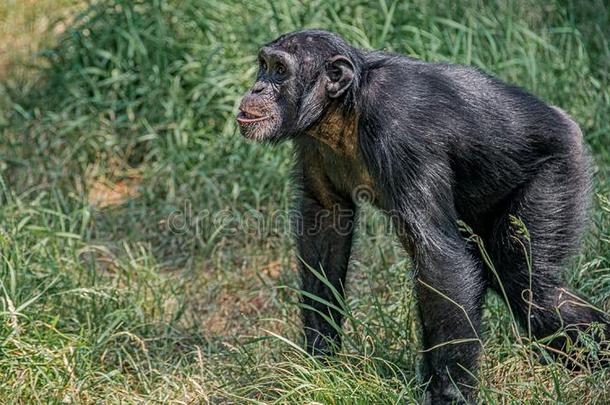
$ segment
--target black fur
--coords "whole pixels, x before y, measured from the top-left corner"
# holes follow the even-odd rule
[[[311,269],[324,274],[342,295],[350,253],[355,214],[354,189],[367,186],[376,205],[392,217],[402,242],[412,255],[416,270],[416,289],[421,316],[430,401],[435,404],[475,400],[474,378],[480,347],[479,337],[483,297],[488,287],[503,295],[501,282],[513,313],[539,339],[567,327],[567,337],[555,339],[550,345],[559,350],[592,322],[609,323],[606,317],[563,288],[560,271],[577,249],[586,219],[590,185],[589,165],[579,128],[567,114],[519,88],[502,82],[472,67],[440,63],[427,63],[403,56],[354,48],[335,34],[315,29],[284,35],[263,48],[258,91],[247,93],[242,104],[241,132],[247,137],[275,142],[293,138],[299,161],[299,180],[302,190],[298,243],[303,289],[303,318],[308,349],[315,354],[331,354],[341,340],[328,319],[341,324],[336,295]],[[500,280],[487,269],[476,249],[467,243],[459,231],[458,220],[465,222],[484,241]],[[279,79],[267,55],[276,51],[289,74]],[[531,275],[523,246],[530,246],[531,241]],[[245,117],[270,115],[259,122],[249,122]],[[513,218],[523,221],[529,235],[521,231]]]

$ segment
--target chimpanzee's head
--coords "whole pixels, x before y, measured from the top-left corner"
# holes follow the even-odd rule
[[[318,30],[307,30],[284,35],[261,48],[258,55],[259,71],[255,83],[242,99],[237,119],[242,135],[247,138],[257,140],[266,140],[274,142],[294,137],[302,133],[318,121],[331,103],[340,100],[344,103],[352,99],[358,87],[359,79],[360,54],[358,50],[350,46],[338,35]]]

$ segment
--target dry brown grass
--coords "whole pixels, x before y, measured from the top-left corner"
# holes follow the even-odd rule
[[[122,205],[127,202],[130,198],[136,198],[139,194],[137,188],[142,179],[138,178],[133,178],[122,180],[115,182],[110,181],[104,178],[100,178],[92,184],[88,196],[88,201],[91,205],[103,208]]]
[[[42,62],[36,53],[45,47],[51,44],[53,39],[65,31],[69,18],[81,2],[77,0],[4,0],[0,5],[0,79],[5,78],[9,72],[20,77],[28,72],[28,67]]]

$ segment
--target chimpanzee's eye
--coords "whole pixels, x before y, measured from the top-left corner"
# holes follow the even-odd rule
[[[267,65],[265,61],[263,60],[261,60],[260,63],[260,67],[262,71],[266,71],[267,69]]]
[[[281,75],[285,74],[286,70],[285,66],[281,64],[277,64],[276,69],[277,74]]]

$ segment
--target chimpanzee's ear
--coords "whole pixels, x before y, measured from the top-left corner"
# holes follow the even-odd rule
[[[351,85],[354,77],[354,66],[350,59],[344,56],[338,55],[328,59],[326,66],[326,73],[329,80],[326,86],[327,94],[332,98],[336,98],[342,95]]]

